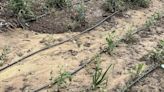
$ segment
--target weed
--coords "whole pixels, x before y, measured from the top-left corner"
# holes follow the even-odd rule
[[[3,50],[0,56],[0,66],[4,65],[3,64],[7,59],[7,54],[9,54],[9,50],[10,51],[8,46],[7,45],[4,49],[3,47]]]
[[[18,14],[21,9],[26,7],[25,2],[22,0],[10,0],[9,3],[9,8],[11,8],[14,12]]]
[[[149,7],[151,0],[127,0],[131,2],[132,2],[133,5],[137,5],[137,6],[146,8]]]
[[[157,22],[157,19],[158,21],[160,17],[160,13],[157,12],[155,13],[146,21],[145,26],[148,28],[153,25]]]
[[[107,11],[114,12],[119,10],[123,10],[124,8],[124,4],[123,0],[106,0],[104,4],[104,9]]]
[[[62,71],[62,69],[60,69],[59,74],[59,76],[55,79],[54,79],[52,84],[56,83],[57,85],[57,89],[59,92],[59,89],[66,85],[67,82],[66,79],[69,79],[70,82],[72,80],[72,76],[70,72]]]
[[[164,45],[162,40],[159,44],[160,46],[160,48],[156,48],[154,52],[153,50],[149,55],[149,58],[152,62],[162,64],[160,63],[164,63]]]
[[[103,8],[107,11],[113,12],[116,11],[122,11],[128,8],[133,8],[134,6],[145,7],[143,8],[149,7],[151,0],[106,0],[103,6]]]
[[[80,23],[84,23],[85,21],[85,14],[86,10],[83,2],[82,2],[76,6],[75,9],[74,19]]]
[[[160,40],[158,47],[159,45],[159,48],[164,49],[164,40]]]
[[[65,72],[61,73],[60,71],[60,75],[56,80],[55,78],[55,82],[56,82],[58,86],[62,86],[61,85],[66,83],[66,80],[65,79],[67,78],[71,80],[72,77],[70,73],[69,72]]]
[[[125,35],[125,39],[124,37],[123,41],[128,44],[133,44],[137,42],[137,40],[134,36],[133,34],[133,30],[131,29],[130,28],[126,34]]]
[[[108,85],[107,84],[107,78],[106,77],[108,72],[112,65],[108,66],[108,67],[103,74],[102,69],[102,67],[101,69],[99,63],[97,63],[95,70],[95,72],[92,77],[92,89],[94,90],[98,88],[102,88],[100,87],[104,84]]]
[[[107,44],[108,45],[107,48],[109,54],[111,55],[112,54],[114,49],[115,49],[118,44],[118,41],[114,41],[113,39],[114,37],[110,35],[108,35],[110,36],[106,38]]]
[[[53,8],[51,7],[55,8],[59,8],[62,9],[63,8],[72,7],[72,3],[71,0],[47,0],[46,2],[46,6],[49,7]]]
[[[144,69],[145,64],[144,66],[144,64],[139,64],[135,66],[136,67],[129,72],[132,74],[132,78],[136,78],[137,75],[137,77],[141,75]]]
[[[35,17],[35,16],[31,9],[30,5],[31,5],[29,1],[25,0],[10,0],[9,3],[8,7],[9,5],[9,9],[10,9],[17,15],[15,16],[21,17],[25,19],[29,19],[30,18]]]
[[[164,41],[162,40],[161,40],[158,45],[155,49],[155,50],[152,51],[148,53],[148,54],[141,58],[141,60],[148,60],[155,64],[160,65],[158,64],[163,64],[164,62]]]

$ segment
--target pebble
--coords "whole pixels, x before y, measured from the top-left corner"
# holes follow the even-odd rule
[[[161,66],[164,70],[164,64],[163,64]]]

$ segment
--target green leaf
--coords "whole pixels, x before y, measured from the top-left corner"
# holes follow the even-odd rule
[[[111,68],[112,64],[106,69],[106,70],[99,81],[98,80],[98,84],[101,84],[104,80],[107,73],[110,68]]]

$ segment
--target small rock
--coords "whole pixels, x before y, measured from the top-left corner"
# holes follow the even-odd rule
[[[163,64],[161,66],[164,70],[164,64]]]
[[[76,56],[78,53],[79,52],[72,50],[67,51],[70,52],[72,56]]]
[[[90,47],[91,45],[91,43],[87,42],[85,43],[84,44],[85,47]]]

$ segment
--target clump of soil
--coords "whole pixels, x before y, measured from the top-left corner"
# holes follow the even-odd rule
[[[90,26],[94,23],[98,21],[98,20],[103,18],[102,17],[104,11],[100,8],[102,4],[102,2],[101,0],[93,1],[91,0],[84,3],[85,9],[86,10],[85,15],[85,20],[82,22],[80,22],[74,19],[76,11],[76,7],[79,3],[80,5],[79,1],[73,0],[73,9],[68,10],[66,9],[61,10],[57,9],[53,13],[38,20],[31,23],[29,23],[29,26],[30,30],[36,31],[42,33],[57,33],[70,32],[79,32],[85,29]]]
[[[76,10],[76,8],[75,6],[79,5],[81,1],[76,0],[72,0],[72,9],[51,9],[55,11],[54,12],[35,21],[31,22],[28,23],[28,26],[29,30],[34,31],[41,33],[55,33],[72,32],[80,32],[85,29],[91,26],[103,18],[103,16],[111,15],[103,9],[102,6],[104,6],[105,1],[99,0],[85,0],[84,5],[86,11],[84,17],[85,15],[85,20],[82,22],[76,21],[78,20],[72,19],[75,17],[76,13],[74,10]],[[18,27],[21,27],[26,28],[27,25],[25,25],[24,21],[17,20],[12,12],[8,10],[6,6],[6,2],[3,2],[2,4],[6,7],[3,7],[5,11],[4,10],[2,14],[0,14],[1,18],[2,18],[10,22]],[[35,14],[37,16],[45,13],[46,11],[47,13],[48,7],[47,9],[45,5],[46,0],[35,0],[37,1],[32,1],[32,9],[31,9]]]
[[[67,13],[63,10],[64,11],[58,11],[54,12],[54,13],[42,18],[43,19],[36,20],[35,22],[29,23],[29,26],[30,30],[36,31],[42,33],[59,33],[68,32],[74,30],[79,24],[75,21],[74,21],[71,19],[70,18],[69,14]]]
[[[85,29],[89,26],[96,22],[100,19],[102,19],[102,15],[104,11],[100,8],[103,2],[101,0],[93,1],[91,0],[84,3],[85,9],[86,10],[85,15],[85,20],[81,22],[77,21],[78,20],[72,19],[76,16],[74,14],[76,13],[75,8],[76,5],[80,4],[80,2],[76,0],[73,0],[73,8],[69,10],[70,9],[51,9],[56,11],[52,13],[39,19],[35,21],[31,22],[28,23],[28,28],[33,31],[35,31],[41,33],[59,33],[68,32],[72,31],[77,32],[81,31]],[[8,10],[6,6],[6,2],[3,2],[5,3],[1,3],[5,6],[3,7],[4,11],[3,10],[2,14],[0,14],[1,18],[5,19],[5,20],[9,21],[14,24],[18,26],[16,27],[23,27],[26,26],[24,22],[25,21],[20,21],[14,16],[13,12],[9,11]],[[37,1],[32,3],[32,11],[37,15],[35,16],[43,14],[47,11],[45,7],[45,1],[43,0],[37,0]],[[23,26],[22,25],[23,23]]]

